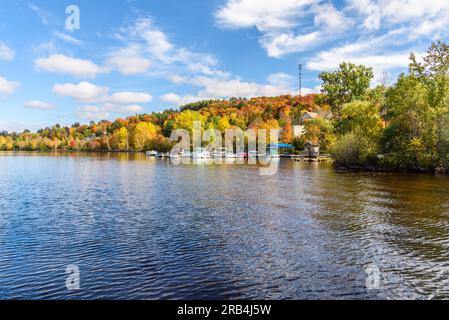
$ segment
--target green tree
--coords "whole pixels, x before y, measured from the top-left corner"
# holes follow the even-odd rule
[[[388,165],[399,167],[407,167],[412,168],[426,166],[430,166],[429,160],[435,152],[435,128],[434,115],[431,107],[428,102],[428,87],[418,78],[413,75],[401,75],[395,86],[388,90],[384,107],[385,117],[388,122],[388,126],[384,131],[381,143],[382,150],[387,156],[386,160]]]
[[[374,75],[372,69],[361,65],[357,65],[350,63],[343,62],[340,65],[338,70],[333,72],[322,72],[319,76],[323,83],[322,86],[322,92],[326,94],[326,99],[338,120],[340,119],[342,106],[354,100],[359,100],[363,98],[370,85],[370,83]]]
[[[381,118],[378,107],[373,103],[366,101],[354,101],[343,106],[341,118],[341,132],[344,134],[354,132],[358,132],[365,135],[370,140],[374,143],[377,143],[383,129],[382,119]]]
[[[417,62],[416,57],[412,52],[410,59],[411,61],[409,66],[410,74],[414,76],[424,83],[429,88],[428,95],[429,103],[441,113],[443,113],[448,110],[449,102],[449,46],[445,43],[441,41],[437,41],[432,43],[428,49],[421,63]]]
[[[422,82],[427,87],[427,97],[429,108],[426,125],[428,130],[427,140],[431,139],[435,144],[435,151],[436,155],[433,155],[439,166],[449,167],[448,159],[449,155],[448,147],[449,145],[449,136],[447,133],[449,114],[449,45],[442,41],[436,41],[431,44],[426,53],[421,63],[417,63],[415,55],[411,54],[410,73]]]
[[[166,120],[164,123],[163,128],[163,132],[162,132],[165,137],[170,137],[172,132],[174,129],[174,120]]]

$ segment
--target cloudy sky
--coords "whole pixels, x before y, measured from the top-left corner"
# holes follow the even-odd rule
[[[194,101],[212,98],[266,96],[297,92],[297,64],[304,64],[304,92],[319,91],[318,73],[323,70],[333,70],[341,61],[350,61],[374,67],[377,81],[382,81],[406,69],[410,52],[422,53],[433,39],[447,39],[449,1],[433,0],[275,0],[116,0],[107,2],[103,0],[41,0],[27,1],[3,1],[0,5],[0,130],[36,129],[57,123],[64,125],[92,120],[111,119],[144,112],[159,111]],[[65,11],[70,4],[79,7],[80,24],[78,29],[72,15],[75,11]]]

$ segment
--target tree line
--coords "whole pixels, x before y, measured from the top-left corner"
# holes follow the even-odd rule
[[[372,90],[364,91],[362,87],[367,87],[367,81],[372,79],[372,71],[361,66],[355,67],[343,63],[336,73],[322,74],[324,84],[323,91],[328,92],[327,99],[339,116],[335,123],[335,131],[338,138],[331,151],[338,163],[345,165],[358,165],[405,170],[433,170],[448,171],[449,167],[449,46],[441,41],[433,42],[419,63],[414,53],[410,55],[409,72],[400,74],[395,83],[389,86],[382,85]]]
[[[27,130],[20,133],[0,132],[0,150],[77,151],[139,151],[154,150],[167,153],[174,144],[169,138],[174,129],[192,129],[193,121],[200,121],[204,129],[215,128],[223,133],[228,129],[280,129],[282,142],[293,144],[296,150],[301,150],[307,142],[320,143],[322,150],[331,152],[337,163],[348,166],[372,166],[377,168],[439,170],[447,170],[449,166],[449,46],[441,41],[433,42],[420,62],[412,53],[408,72],[400,74],[393,84],[386,82],[373,87],[372,82],[374,76],[372,68],[347,62],[342,63],[335,72],[321,72],[322,93],[303,96],[260,97],[249,99],[234,98],[223,100],[210,100],[193,103],[183,106],[178,110],[169,110],[117,119],[113,122],[105,120],[84,125],[76,123],[69,127],[56,126],[44,128],[34,133]],[[303,125],[305,129],[301,137],[294,137],[294,125]],[[304,122],[300,121],[305,112],[313,112],[319,116]],[[332,111],[332,118],[324,117]]]
[[[224,134],[226,129],[239,128],[243,130],[250,129],[280,129],[282,142],[293,143],[294,138],[292,126],[293,122],[298,121],[304,112],[309,111],[329,110],[329,106],[324,104],[319,95],[311,95],[303,97],[286,95],[275,97],[261,97],[250,99],[238,99],[201,101],[183,106],[178,111],[172,110],[138,115],[117,119],[113,122],[104,120],[83,125],[79,123],[64,127],[58,124],[32,132],[26,130],[20,133],[0,132],[0,150],[44,151],[141,151],[154,150],[162,152],[168,152],[174,144],[169,138],[173,130],[180,129],[192,130],[194,121],[200,121],[203,129],[217,129]]]

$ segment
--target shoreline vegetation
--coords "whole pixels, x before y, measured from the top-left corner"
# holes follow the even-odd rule
[[[375,75],[371,68],[346,62],[341,63],[337,71],[323,72],[318,76],[322,80],[321,93],[302,96],[285,95],[276,97],[238,98],[200,101],[182,106],[179,110],[170,109],[165,111],[120,118],[112,122],[107,120],[96,122],[92,121],[87,125],[76,123],[69,127],[57,125],[41,129],[34,133],[27,130],[20,133],[0,131],[0,151],[115,152],[141,152],[153,150],[164,153],[169,152],[175,143],[168,138],[175,129],[185,129],[191,132],[194,121],[200,121],[203,129],[216,129],[223,134],[228,129],[239,128],[243,130],[252,129],[257,133],[259,129],[280,129],[280,142],[293,145],[296,153],[302,151],[308,143],[320,146],[322,152],[331,154],[337,169],[379,171],[424,172],[449,172],[449,46],[440,40],[432,43],[420,62],[412,52],[408,72],[400,74],[395,81],[385,74],[376,86],[371,85]]]

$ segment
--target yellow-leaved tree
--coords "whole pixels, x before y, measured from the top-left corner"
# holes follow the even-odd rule
[[[220,132],[224,133],[226,129],[229,129],[231,125],[230,125],[228,117],[225,115],[223,116],[222,116],[218,122],[218,128],[217,128]]]
[[[128,150],[129,148],[129,142],[128,135],[129,137],[128,131],[126,127],[122,127],[122,128],[115,130],[112,137],[112,146],[114,149],[123,150]]]
[[[133,146],[135,150],[143,150],[148,143],[155,137],[157,133],[157,129],[156,128],[152,123],[144,122],[139,122],[135,127],[132,134],[132,140]]]
[[[193,121],[197,121],[201,122],[202,130],[203,131],[204,130],[207,119],[207,117],[196,111],[186,110],[176,115],[174,119],[174,129],[183,129],[187,130],[191,133],[192,133],[193,127]]]

